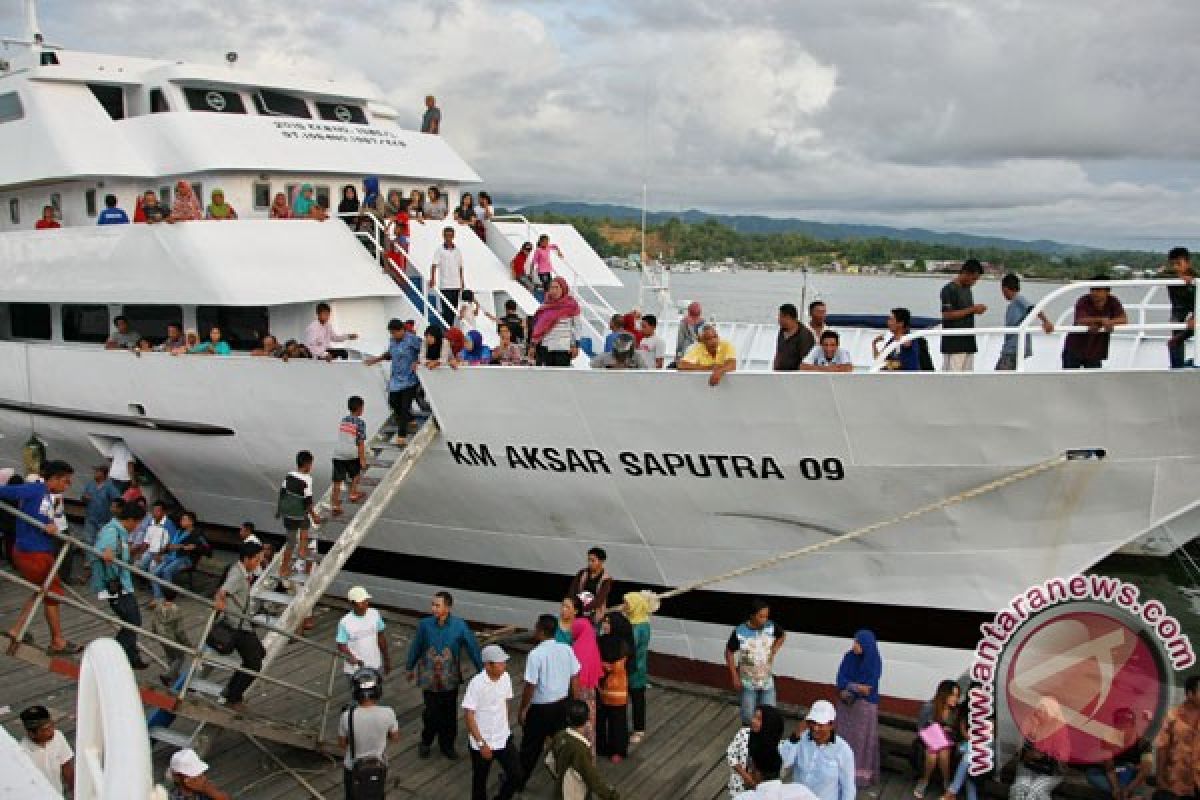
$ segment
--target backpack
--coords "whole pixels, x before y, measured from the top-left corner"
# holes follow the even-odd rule
[[[351,706],[347,723],[351,761],[351,779],[352,796],[358,800],[384,800],[386,793],[387,765],[381,758],[374,756],[356,757],[353,721],[353,713],[357,706]]]

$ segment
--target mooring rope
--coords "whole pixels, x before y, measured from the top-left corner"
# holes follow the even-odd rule
[[[781,563],[814,553],[842,543],[863,537],[880,530],[978,497],[1030,478],[1081,457],[1082,452],[1092,453],[1094,457],[1103,458],[1103,451],[1068,451],[1068,452],[1010,474],[910,511],[810,545],[749,564],[727,572],[697,580],[662,593],[645,592],[655,609],[662,601],[755,572],[773,567]]]

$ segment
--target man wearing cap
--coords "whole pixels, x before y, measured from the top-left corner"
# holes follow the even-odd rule
[[[508,715],[508,702],[513,696],[511,679],[506,670],[507,654],[499,645],[487,645],[482,651],[484,671],[475,675],[467,686],[462,703],[469,740],[472,769],[472,800],[487,800],[487,783],[492,764],[499,763],[504,772],[504,778],[494,800],[510,800],[520,784],[521,774],[517,748],[513,746]]]
[[[231,800],[230,796],[214,784],[207,776],[208,765],[201,759],[193,749],[187,748],[178,751],[171,756],[169,767],[170,778],[179,791],[170,795],[172,797],[205,798],[209,800]]]
[[[385,360],[390,361],[390,375],[388,385],[388,402],[395,416],[397,425],[396,445],[405,446],[411,416],[411,406],[416,396],[419,384],[415,369],[420,358],[421,348],[421,338],[410,333],[401,319],[391,319],[388,324],[390,340],[387,352],[379,356],[364,360],[364,364],[371,366]]]
[[[65,786],[74,787],[74,754],[64,735],[56,727],[47,708],[37,705],[21,711],[20,718],[26,734],[19,742],[20,748],[44,776],[52,788],[61,794]]]
[[[356,586],[349,590],[347,597],[353,609],[343,617],[338,625],[335,639],[339,650],[346,656],[345,673],[351,680],[358,669],[366,667],[385,675],[391,672],[391,661],[385,633],[385,624],[380,613],[369,605],[371,596],[364,587]]]
[[[854,755],[848,743],[836,735],[834,728],[836,713],[833,705],[829,701],[819,700],[812,705],[804,722],[799,723],[791,736],[779,744],[784,770],[791,772],[790,783],[804,785],[820,800],[855,800],[856,794]]]
[[[418,751],[419,758],[428,758],[435,737],[443,754],[450,760],[457,760],[459,756],[454,749],[457,730],[457,697],[462,678],[461,666],[464,650],[477,672],[483,671],[483,662],[476,636],[461,618],[452,615],[453,597],[449,592],[438,591],[431,601],[432,615],[421,619],[407,655],[406,668],[410,682],[415,680],[422,690],[424,703],[423,726]]]

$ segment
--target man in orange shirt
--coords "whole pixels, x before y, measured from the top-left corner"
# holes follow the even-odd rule
[[[1185,683],[1185,701],[1169,711],[1155,741],[1157,771],[1155,800],[1182,800],[1200,795],[1200,675],[1191,675]]]

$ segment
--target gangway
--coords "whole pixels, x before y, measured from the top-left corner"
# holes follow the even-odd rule
[[[210,609],[195,646],[188,647],[128,622],[79,598],[72,592],[55,597],[61,603],[182,654],[191,661],[182,678],[169,688],[147,684],[137,686],[142,704],[165,713],[151,722],[149,737],[178,747],[193,746],[205,725],[214,725],[247,735],[257,746],[256,738],[308,750],[339,754],[335,741],[324,738],[332,703],[343,701],[336,678],[345,656],[333,646],[308,639],[296,632],[392,500],[438,433],[436,421],[429,416],[403,448],[390,442],[397,431],[386,423],[369,443],[374,456],[363,476],[377,485],[355,513],[349,503],[346,517],[336,518],[329,514],[330,496],[328,491],[316,507],[328,515],[312,533],[337,536],[322,558],[314,552],[298,554],[296,559],[313,567],[308,575],[279,576],[281,555],[276,556],[266,573],[252,586],[252,603],[244,616],[228,607],[224,614],[249,620],[257,630],[266,630],[264,662],[258,671],[244,668],[237,657],[221,656],[206,645],[208,635],[219,615],[211,599],[127,563],[121,566],[147,581],[169,586],[178,594]],[[224,684],[208,677],[213,670],[244,672],[258,680],[322,705],[318,725],[309,728],[228,707],[219,699]],[[66,657],[52,656],[24,639],[66,557],[77,547],[99,559],[101,551],[68,535],[47,532],[63,544],[44,584],[35,584],[12,572],[0,570],[0,578],[22,586],[35,594],[34,604],[5,651],[8,655],[77,683],[81,674],[79,664]],[[290,642],[330,657],[329,678],[323,693],[267,673]],[[172,714],[201,723],[190,735],[171,729]],[[1,500],[0,509],[40,528],[40,522]],[[257,609],[262,604],[282,608],[277,615],[265,615]]]

